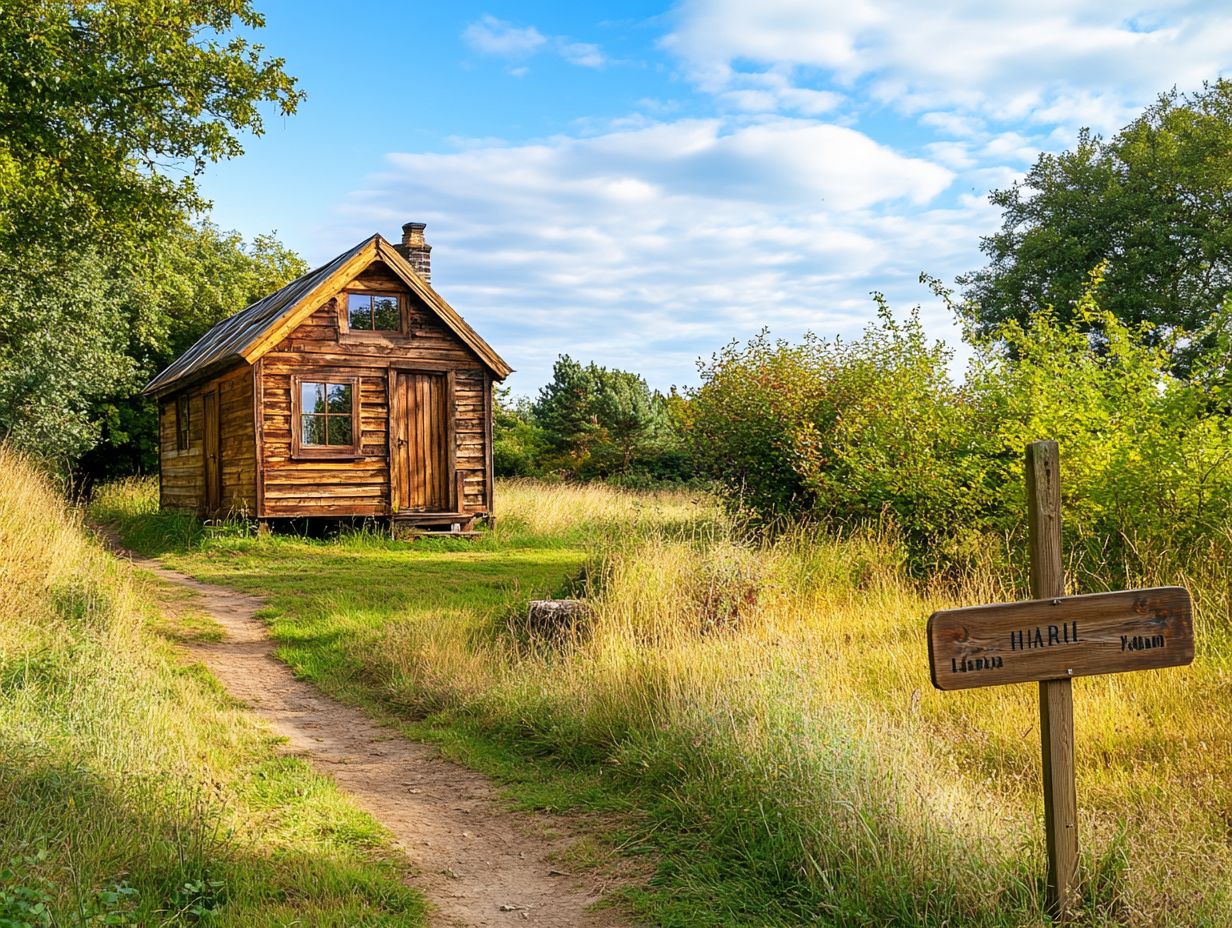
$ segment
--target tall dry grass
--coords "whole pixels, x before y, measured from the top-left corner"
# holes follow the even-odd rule
[[[610,776],[655,795],[699,853],[743,877],[741,894],[773,925],[820,917],[825,924],[1038,925],[1042,906],[1043,856],[1036,693],[1033,684],[940,694],[929,683],[923,626],[936,608],[1007,598],[1003,579],[991,573],[929,590],[905,576],[903,552],[890,534],[873,532],[837,539],[796,532],[768,542],[744,542],[713,510],[682,533],[679,519],[600,487],[577,490],[518,483],[499,494],[505,519],[553,532],[576,526],[577,504],[631,523],[626,532],[606,533],[589,574],[593,621],[562,636],[476,635],[473,623],[391,622],[355,655],[407,701],[429,696],[432,706],[540,752],[606,766]],[[1198,660],[1189,668],[1082,679],[1075,687],[1084,925],[1232,925],[1232,804],[1232,723],[1227,712],[1229,668],[1223,590],[1198,590]]]

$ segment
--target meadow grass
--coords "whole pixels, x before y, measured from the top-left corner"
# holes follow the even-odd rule
[[[200,640],[218,637],[212,622],[105,552],[49,483],[24,460],[0,447],[0,596],[4,602],[0,633],[0,924],[10,927],[122,925],[161,926],[414,926],[424,924],[424,900],[404,883],[403,865],[383,830],[298,759],[278,754],[275,740],[229,699],[201,666],[181,659],[167,639]]]
[[[1033,684],[940,694],[929,685],[923,623],[934,608],[1011,598],[1022,592],[992,573],[930,586],[906,577],[903,552],[890,533],[871,531],[834,539],[800,529],[767,541],[748,541],[705,496],[520,483],[499,486],[497,528],[476,542],[394,542],[374,533],[345,534],[331,541],[246,537],[242,530],[186,541],[168,559],[194,575],[269,596],[271,625],[291,666],[328,689],[416,722],[413,730],[509,780],[527,804],[619,812],[612,841],[630,852],[651,851],[658,870],[648,886],[628,892],[630,903],[654,923],[674,926],[825,925],[1016,926],[1041,924],[1044,868],[1036,690]],[[1226,711],[1230,673],[1225,591],[1218,565],[1195,565],[1191,576],[1143,576],[1143,584],[1184,581],[1196,586],[1198,658],[1190,668],[1081,679],[1075,685],[1078,787],[1083,866],[1081,925],[1226,925],[1232,923],[1232,723]],[[564,592],[585,594],[594,610],[589,622],[553,634],[529,628],[522,619],[528,598]],[[103,495],[97,512],[124,525],[125,494]],[[147,530],[134,518],[127,523],[132,538]]]

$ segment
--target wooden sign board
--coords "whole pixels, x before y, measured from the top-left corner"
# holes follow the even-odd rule
[[[932,681],[938,689],[949,690],[1024,682],[1067,679],[1080,676],[1188,665],[1194,657],[1192,606],[1188,591],[1179,587],[1163,587],[943,610],[928,619],[927,634]]]

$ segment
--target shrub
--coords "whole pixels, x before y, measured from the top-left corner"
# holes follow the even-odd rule
[[[769,342],[764,332],[744,346],[731,345],[701,368],[703,382],[693,401],[690,433],[695,459],[722,486],[730,504],[747,509],[763,522],[804,517],[841,529],[890,522],[902,533],[915,571],[966,569],[992,555],[1020,562],[1026,526],[1021,457],[1028,442],[1051,438],[1061,442],[1066,532],[1074,571],[1088,582],[1116,583],[1172,565],[1220,562],[1232,542],[1232,439],[1227,412],[1232,406],[1226,312],[1198,340],[1211,346],[1197,356],[1187,380],[1170,373],[1167,348],[1150,346],[1147,331],[1129,328],[1098,306],[1098,274],[1069,322],[1044,309],[1025,326],[1013,323],[979,344],[966,383],[956,385],[949,374],[951,353],[926,339],[915,314],[900,324],[881,303],[878,320],[854,343],[806,336],[800,345]]]

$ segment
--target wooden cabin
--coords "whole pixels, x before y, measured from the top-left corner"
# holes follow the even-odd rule
[[[430,285],[430,247],[424,240],[424,223],[407,223],[397,247],[377,234],[212,327],[200,340],[150,382],[143,392],[158,398],[160,438],[160,505],[213,517],[235,514],[259,519],[382,517],[397,525],[458,530],[493,512],[492,391],[512,370]]]

